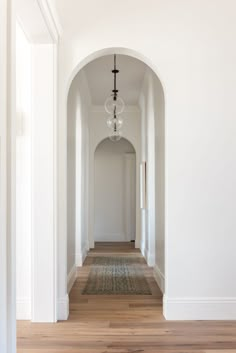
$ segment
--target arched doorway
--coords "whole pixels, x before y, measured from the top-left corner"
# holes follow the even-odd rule
[[[123,138],[119,142],[115,143],[111,141],[107,138],[100,143],[95,150],[94,159],[95,166],[94,173],[94,242],[126,242],[135,241],[136,235],[136,162],[135,149],[129,141]]]
[[[97,61],[101,63],[104,58],[112,57],[111,53],[116,53],[125,62],[126,58],[135,65],[135,61],[145,68],[139,89],[139,94],[136,106],[128,106],[126,124],[123,137],[129,140],[136,149],[136,170],[141,162],[146,162],[146,209],[140,209],[139,181],[140,177],[139,172],[136,172],[136,245],[141,250],[149,265],[155,267],[155,275],[160,287],[164,290],[165,276],[164,272],[165,264],[165,181],[164,173],[165,165],[165,151],[164,94],[162,85],[156,74],[146,63],[145,57],[142,62],[138,54],[126,49],[109,49],[94,53],[91,57],[87,58],[74,70],[73,79],[69,91],[67,106],[68,122],[70,118],[70,109],[69,105],[71,93],[75,87],[80,89],[82,96],[91,86],[91,79],[86,79],[88,72]],[[75,227],[76,239],[72,243],[67,237],[67,258],[69,258],[68,245],[72,250],[76,248],[75,258],[77,258],[75,265],[81,265],[86,255],[87,250],[94,247],[95,224],[94,191],[94,153],[99,143],[108,136],[105,121],[104,108],[100,102],[93,104],[90,93],[86,99],[82,98],[78,104],[81,113],[79,118],[81,122],[77,125],[79,129],[66,130],[76,132],[76,153],[84,147],[87,151],[87,157],[76,158],[77,164],[75,170],[80,174],[76,175],[76,181],[77,189],[72,192],[76,196],[80,210],[86,211],[83,215],[77,209],[75,219],[80,220],[79,230]],[[100,70],[95,70],[91,76],[97,78],[99,83],[104,81],[95,74]],[[71,269],[67,267],[67,283],[69,275],[71,279]],[[86,232],[82,231],[81,225],[85,221],[85,226]],[[68,221],[71,214],[67,209]],[[67,152],[67,162],[71,158]],[[107,67],[108,74],[111,67]]]

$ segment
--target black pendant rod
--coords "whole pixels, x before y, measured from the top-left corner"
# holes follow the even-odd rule
[[[113,100],[116,100],[117,98],[118,91],[116,87],[116,74],[119,73],[119,70],[116,69],[116,54],[114,54],[114,70],[113,68],[112,72],[114,75],[114,89],[112,90],[113,94]]]

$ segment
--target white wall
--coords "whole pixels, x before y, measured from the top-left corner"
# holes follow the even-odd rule
[[[16,340],[15,299],[15,280],[14,276],[15,270],[15,231],[14,227],[15,217],[15,199],[14,195],[15,183],[15,158],[14,160],[15,150],[10,148],[15,145],[15,139],[11,140],[15,135],[15,40],[15,21],[11,19],[11,1],[4,0],[0,2],[0,221],[0,297],[0,349],[1,353],[12,353],[16,352]]]
[[[163,293],[165,292],[165,106],[163,89],[156,75],[152,71],[151,76],[153,84],[153,99],[155,119],[155,240],[156,238],[155,247],[155,262],[154,273],[160,287]]]
[[[109,136],[109,130],[107,127],[106,122],[108,115],[104,111],[104,106],[94,106],[90,112],[89,127],[90,134],[89,145],[89,244],[90,248],[94,248],[94,220],[95,213],[94,204],[95,200],[94,199],[95,194],[94,187],[95,182],[94,173],[94,154],[98,144]],[[140,112],[138,107],[135,106],[131,107],[127,107],[124,113],[124,125],[122,129],[123,137],[129,141],[133,146],[136,152],[136,193],[137,197],[136,202],[136,237],[135,246],[139,248],[140,247],[141,217],[139,194],[139,174],[140,152]]]
[[[131,200],[126,199],[126,183],[128,183],[126,170],[128,166],[126,162],[126,154],[135,154],[135,151],[132,145],[126,140],[122,138],[120,141],[115,143],[107,139],[101,142],[98,146],[95,152],[94,163],[95,163],[94,172],[94,179],[95,185],[94,189],[95,193],[94,200],[94,241],[109,241],[113,242],[126,241],[131,241],[131,234],[127,234],[126,221],[126,214],[130,213],[129,222],[133,230],[133,239],[135,239],[135,223],[136,205],[135,201],[136,181],[136,168],[135,159],[132,166],[133,170],[128,172],[133,179],[131,184],[129,186],[134,188],[134,192],[127,192]],[[131,206],[131,210],[127,209]]]
[[[96,12],[96,30],[85,21],[89,16],[92,2],[83,3],[82,12],[79,4],[76,12],[76,21],[62,40],[60,46],[60,54],[63,61],[60,67],[61,79],[61,97],[60,122],[62,129],[66,118],[66,112],[63,106],[71,76],[89,60],[108,52],[124,53],[130,53],[148,63],[158,74],[164,87],[166,107],[165,124],[166,147],[165,172],[166,190],[165,205],[166,259],[165,274],[166,282],[164,308],[166,318],[185,319],[236,318],[236,283],[231,279],[235,277],[235,255],[236,241],[235,232],[236,228],[235,207],[236,190],[235,186],[236,174],[236,142],[235,138],[236,122],[235,88],[236,76],[235,64],[236,50],[234,43],[236,30],[235,14],[236,6],[235,1],[194,1],[182,0],[178,1],[164,0],[150,1],[148,6],[130,0],[129,8],[136,11],[127,11],[124,18],[121,6],[115,13],[106,1]],[[60,159],[61,176],[60,199],[65,199],[64,161]],[[65,148],[62,132],[59,155],[62,156]],[[116,24],[118,17],[123,19],[122,25],[117,32]],[[60,224],[64,230],[65,218],[60,214]],[[60,236],[62,247],[66,238],[66,234]],[[124,50],[118,48],[132,48]]]
[[[32,118],[31,105],[31,88],[31,73],[32,69],[31,60],[31,47],[25,36],[23,31],[18,24],[16,30],[16,120],[16,291],[17,313],[17,319],[31,319],[31,226],[31,206],[32,190],[31,180],[32,176],[31,171],[32,166],[31,161],[32,148],[31,147],[31,140],[32,136],[31,129]]]
[[[142,245],[141,249],[143,254],[146,258],[149,265],[154,267],[155,261],[155,186],[155,127],[155,115],[154,108],[152,76],[151,71],[147,68],[146,74],[145,74],[142,88],[140,93],[139,102],[142,119],[142,130],[141,134],[142,154],[143,161],[146,161],[146,207],[142,211]]]
[[[32,125],[32,244],[32,321],[39,322],[52,322],[56,321],[56,275],[55,271],[56,259],[56,229],[55,218],[57,207],[56,203],[55,166],[55,151],[56,145],[55,141],[56,119],[55,96],[56,89],[55,85],[56,71],[56,55],[55,48],[53,44],[32,45],[32,114],[33,118]]]
[[[90,105],[90,95],[85,74],[82,70],[77,76],[73,82],[69,92],[67,110],[68,108],[67,143],[67,204],[67,265],[68,283],[75,275],[75,266],[81,266],[85,257],[88,246],[88,192],[88,149],[89,145],[88,118],[88,113]]]

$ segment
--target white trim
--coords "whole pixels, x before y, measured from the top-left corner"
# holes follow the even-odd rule
[[[16,319],[19,320],[31,320],[31,302],[30,298],[17,298],[16,303]]]
[[[65,296],[58,299],[57,302],[57,319],[60,320],[67,320],[69,316],[69,298],[67,293]]]
[[[54,267],[54,320],[57,321],[57,303],[56,305],[57,299],[57,290],[58,272],[57,268],[58,264],[58,242],[57,237],[58,231],[58,176],[57,169],[58,161],[57,163],[58,157],[57,145],[58,141],[58,45],[54,44],[53,47],[53,59],[54,63],[53,82],[53,93],[54,97],[53,114],[53,189],[54,187],[53,194],[53,208],[54,212],[53,219],[53,239],[54,247],[53,245]]]
[[[164,317],[168,320],[236,320],[236,297],[193,297],[171,298],[164,296],[163,305],[163,311]]]
[[[86,257],[87,257],[87,251],[86,247],[84,247],[81,252],[77,253],[76,256],[76,266],[80,267],[82,266],[84,262]]]
[[[58,18],[54,8],[52,12],[52,8],[49,5],[48,1],[46,0],[37,0],[38,5],[43,18],[53,42],[56,43],[58,42],[61,30],[61,27],[58,21]]]
[[[157,265],[155,265],[153,269],[153,271],[154,277],[158,285],[158,286],[163,294],[164,294],[165,290],[165,277],[163,273],[162,273]]]
[[[67,290],[68,294],[69,294],[71,290],[76,279],[76,265],[74,264],[69,273],[67,277]]]

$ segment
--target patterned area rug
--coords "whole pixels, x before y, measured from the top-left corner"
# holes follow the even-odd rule
[[[142,258],[114,257],[104,257],[95,257],[89,275],[87,282],[82,294],[87,295],[150,295],[152,294],[148,283],[144,275],[141,262]]]

